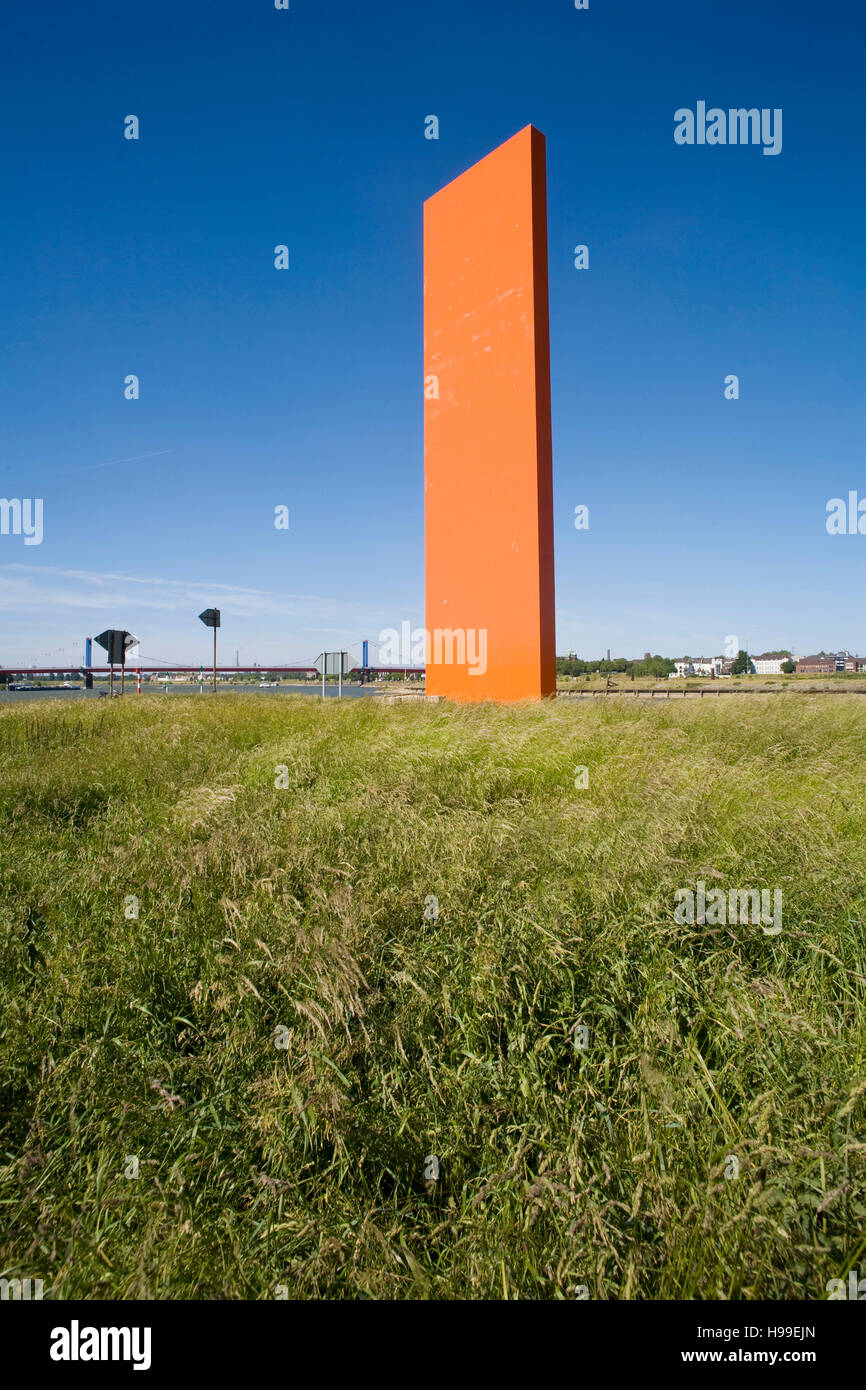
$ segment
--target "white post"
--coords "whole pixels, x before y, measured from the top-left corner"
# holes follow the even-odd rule
[[[322,698],[325,699],[326,672],[327,664],[327,653],[323,651],[322,656],[323,669],[322,672]]]
[[[342,666],[344,653],[341,651],[339,654],[339,663],[338,686],[338,698],[342,699]]]

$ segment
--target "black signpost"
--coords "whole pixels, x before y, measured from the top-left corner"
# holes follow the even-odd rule
[[[215,608],[211,608],[203,611],[199,616],[200,620],[207,626],[213,628],[213,691],[216,692],[216,673],[217,651],[217,630],[220,625],[220,610]]]
[[[94,640],[106,650],[110,667],[110,695],[114,694],[114,668],[117,663],[121,666],[121,685],[120,694],[124,693],[125,661],[126,651],[137,644],[139,640],[126,630],[118,630],[110,629],[97,636]]]

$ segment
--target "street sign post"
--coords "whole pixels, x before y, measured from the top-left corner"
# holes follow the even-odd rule
[[[130,648],[138,647],[140,640],[125,630],[118,630],[110,629],[97,636],[94,640],[106,650],[110,667],[110,696],[114,693],[114,666],[118,663],[121,667],[121,695],[124,691],[125,663],[126,655]]]
[[[324,652],[316,659],[315,668],[322,673],[322,696],[325,697],[326,689],[326,675],[338,675],[338,697],[342,698],[342,680],[344,675],[357,668],[357,664],[348,651],[340,651],[336,652]]]
[[[215,608],[211,608],[203,611],[199,616],[200,620],[207,626],[213,628],[213,691],[216,692],[217,635],[217,630],[221,624],[221,619],[220,610]]]

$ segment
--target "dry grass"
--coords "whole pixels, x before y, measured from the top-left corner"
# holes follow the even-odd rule
[[[864,1076],[866,708],[857,698],[466,708],[241,695],[171,702],[155,697],[0,712],[2,859],[0,1273],[42,1276],[58,1297],[271,1298],[282,1285],[292,1297],[573,1298],[577,1285],[606,1298],[823,1297],[826,1282],[864,1259]],[[711,885],[782,888],[785,929],[775,938],[750,925],[699,927],[673,921],[674,893],[702,877]],[[576,766],[589,767],[589,788],[574,788]],[[438,1156],[439,1180],[425,1178],[426,1156]],[[724,1177],[730,1154],[739,1158],[740,1178]],[[588,1050],[575,1050],[579,1027],[588,1028]]]

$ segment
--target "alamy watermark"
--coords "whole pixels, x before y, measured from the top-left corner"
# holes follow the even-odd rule
[[[830,498],[825,506],[828,514],[825,524],[829,535],[849,535],[866,534],[866,498],[859,500],[857,490],[849,490],[847,498]]]
[[[39,498],[34,499],[0,498],[0,535],[24,536],[24,544],[29,546],[41,544],[43,539],[43,499]]]
[[[44,1284],[42,1278],[9,1278],[0,1278],[0,1301],[41,1301],[44,1296]]]
[[[708,109],[705,101],[698,101],[694,112],[689,108],[678,108],[674,114],[674,141],[680,145],[762,144],[764,155],[778,155],[782,149],[782,109],[739,108],[726,110],[714,107]]]
[[[778,935],[782,929],[782,891],[765,889],[712,889],[707,893],[706,882],[698,880],[695,889],[683,888],[675,890],[676,904],[673,918],[678,924],[719,925],[750,924],[761,925],[765,935]]]
[[[487,669],[487,629],[437,628],[430,631],[425,628],[412,629],[409,621],[404,621],[399,632],[393,628],[383,629],[379,634],[381,666],[442,665],[466,666],[470,676],[483,675]]]
[[[860,1279],[858,1270],[849,1270],[847,1288],[844,1280],[838,1278],[830,1279],[825,1286],[829,1301],[849,1300],[860,1301],[866,1300],[866,1278]]]
[[[76,1318],[67,1326],[58,1326],[52,1329],[49,1353],[51,1359],[56,1362],[82,1361],[131,1362],[133,1371],[148,1370],[151,1365],[151,1351],[152,1331],[150,1327],[82,1326]]]

